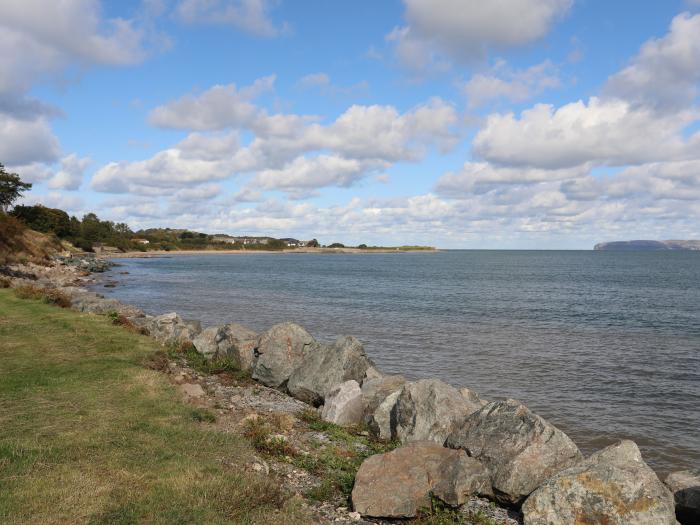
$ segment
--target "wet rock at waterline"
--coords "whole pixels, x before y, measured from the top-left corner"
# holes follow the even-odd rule
[[[489,490],[489,480],[487,472],[478,461],[468,457],[463,451],[447,449],[433,442],[416,441],[387,453],[372,456],[364,461],[358,471],[352,493],[352,502],[356,511],[365,516],[373,517],[402,518],[414,517],[419,509],[429,507],[431,503],[431,494],[453,505],[458,505],[465,502],[468,496]]]
[[[683,471],[674,472],[668,475],[665,481],[666,486],[670,489],[674,496],[675,501],[677,518],[682,525],[695,525],[700,524],[700,470],[687,470]]]
[[[368,369],[373,365],[372,361],[368,358],[360,341],[351,336],[339,337],[333,345],[320,345],[314,351],[306,353],[298,367],[292,372],[287,385],[287,389],[292,396],[311,405],[318,406],[322,404],[329,392],[345,381],[354,380],[358,383],[362,382]]]
[[[568,436],[514,399],[490,403],[468,417],[450,434],[445,443],[448,447],[463,449],[472,457],[479,459],[489,471],[496,499],[507,504],[518,504],[546,480],[560,471],[573,465],[582,458],[577,447]]]
[[[631,441],[622,441],[594,454],[589,458],[555,475],[529,496],[522,507],[525,525],[561,525],[584,524],[627,525],[676,525],[673,495],[643,460],[636,444]]]

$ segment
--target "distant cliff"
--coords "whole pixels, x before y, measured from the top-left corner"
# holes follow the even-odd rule
[[[601,243],[595,245],[593,250],[610,251],[666,251],[671,250],[694,251],[700,251],[700,240],[667,240],[663,241],[645,240],[633,240],[629,241],[620,241]]]

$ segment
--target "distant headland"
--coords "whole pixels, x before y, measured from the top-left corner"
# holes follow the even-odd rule
[[[671,250],[678,251],[700,251],[700,240],[666,240],[662,241],[650,240],[632,240],[628,241],[619,241],[599,243],[594,246],[594,250],[603,251],[667,251]]]

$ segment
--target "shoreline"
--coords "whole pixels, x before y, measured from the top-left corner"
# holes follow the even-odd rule
[[[227,255],[234,254],[243,255],[266,254],[366,254],[380,253],[382,254],[397,253],[436,253],[442,250],[436,248],[432,249],[413,249],[391,248],[366,249],[355,248],[298,248],[294,249],[274,250],[238,250],[234,249],[218,250],[157,250],[142,252],[138,251],[134,251],[119,253],[100,253],[95,256],[107,259],[132,258],[151,258],[175,256],[220,255]]]
[[[50,270],[36,271],[37,277],[27,284],[65,294],[74,310],[101,315],[120,315],[131,326],[143,331],[167,348],[186,345],[204,359],[231,358],[261,386],[279,391],[290,399],[316,407],[322,420],[343,427],[351,427],[368,422],[370,435],[397,442],[397,451],[410,451],[409,463],[400,467],[409,469],[439,453],[457,462],[460,450],[470,451],[476,442],[487,442],[494,450],[468,456],[479,474],[479,485],[488,484],[490,490],[469,489],[472,496],[484,496],[506,507],[523,508],[526,522],[529,511],[536,517],[538,505],[549,505],[548,490],[565,497],[576,479],[567,478],[559,485],[552,481],[573,469],[583,468],[614,494],[626,490],[641,477],[654,495],[654,506],[666,517],[674,495],[643,460],[635,442],[625,440],[584,458],[575,444],[565,433],[515,400],[489,402],[467,388],[458,389],[437,379],[408,380],[380,372],[354,337],[342,338],[332,345],[320,344],[300,326],[285,322],[257,334],[239,325],[215,326],[203,329],[200,322],[184,320],[175,313],[150,316],[138,308],[80,288],[97,277],[57,262]],[[357,474],[352,497],[358,516],[396,518],[393,510],[372,511],[385,490],[403,489],[370,466],[380,453],[363,461]],[[608,469],[616,467],[618,461],[625,465],[620,475],[629,467],[635,473],[621,479],[610,476]],[[518,469],[517,482],[502,484],[500,475]],[[439,497],[449,505],[462,506],[461,495],[455,500],[449,492]],[[386,486],[378,495],[366,490],[366,486]],[[415,442],[434,442],[426,448],[409,449]],[[529,457],[527,464],[520,464],[518,458],[522,453]],[[468,421],[474,422],[473,430],[463,426]],[[381,454],[387,462],[394,452]],[[587,494],[587,486],[573,489]],[[233,250],[232,254],[258,252]],[[212,252],[184,252],[194,255]],[[154,256],[181,254],[168,252]],[[447,484],[457,480],[445,478]]]

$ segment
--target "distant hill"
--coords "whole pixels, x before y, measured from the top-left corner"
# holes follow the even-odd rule
[[[632,240],[630,241],[616,241],[596,244],[593,250],[608,251],[667,251],[672,250],[679,251],[700,251],[700,240],[666,240],[662,241],[646,240]]]

